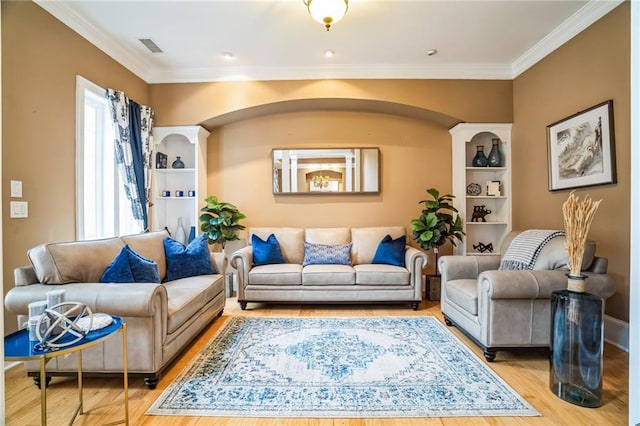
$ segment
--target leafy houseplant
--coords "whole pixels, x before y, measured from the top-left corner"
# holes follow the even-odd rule
[[[200,215],[199,219],[201,231],[206,234],[208,243],[213,244],[220,243],[223,249],[227,241],[239,240],[238,231],[245,229],[244,225],[239,224],[239,220],[247,218],[244,214],[240,212],[236,206],[232,204],[223,202],[219,202],[216,196],[210,196],[205,199],[207,205],[200,210],[205,213]]]
[[[436,276],[439,276],[437,265],[438,257],[438,248],[449,241],[455,246],[457,240],[462,241],[462,235],[464,235],[461,217],[457,214],[458,210],[452,205],[454,195],[448,194],[440,196],[439,191],[434,188],[430,188],[425,191],[431,195],[432,199],[422,200],[419,203],[425,206],[419,218],[412,220],[410,224],[414,241],[419,244],[423,250],[429,250],[433,249],[436,257]]]

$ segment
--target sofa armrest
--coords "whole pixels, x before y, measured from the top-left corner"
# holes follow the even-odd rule
[[[12,288],[5,297],[5,307],[14,314],[27,315],[29,303],[46,299],[46,293],[51,290],[66,289],[65,300],[70,301],[84,303],[94,312],[101,312],[126,317],[149,317],[159,314],[165,319],[164,324],[166,324],[167,310],[167,293],[164,285],[147,283],[141,284],[134,283],[128,284],[71,283],[73,284],[55,285],[34,284],[29,286],[17,287]]]
[[[424,252],[415,248],[410,246],[406,246],[405,255],[405,266],[413,276],[416,275],[421,278],[423,268],[427,267],[428,258]]]
[[[253,264],[253,257],[252,246],[250,245],[236,251],[231,255],[230,262],[231,266],[237,270],[238,288],[238,297],[241,298],[244,296],[244,289],[248,282],[248,274]]]
[[[487,294],[490,299],[550,299],[553,291],[567,289],[567,271],[557,270],[520,270],[516,271],[508,270],[493,270],[481,273],[478,282],[479,294]],[[615,285],[610,275],[585,272],[588,277],[585,283],[587,292],[597,294],[606,299],[615,293]]]
[[[442,282],[461,279],[476,279],[482,271],[497,270],[500,264],[500,255],[472,256],[463,256],[452,255],[439,257],[438,264],[439,271],[442,276]]]

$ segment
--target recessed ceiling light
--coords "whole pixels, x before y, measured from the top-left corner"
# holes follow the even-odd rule
[[[437,49],[430,49],[428,50],[427,50],[426,54],[429,56],[433,56],[438,53]]]
[[[235,58],[234,54],[230,52],[224,52],[222,55],[225,60],[231,60]]]
[[[324,55],[325,57],[330,58],[334,56],[335,52],[333,50],[329,49],[327,49],[326,51],[325,49]]]

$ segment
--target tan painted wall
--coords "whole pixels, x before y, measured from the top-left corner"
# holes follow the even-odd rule
[[[511,122],[512,81],[426,80],[328,80],[324,81],[288,81],[228,83],[176,84],[151,85],[151,103],[156,110],[156,125],[176,125],[199,124],[220,116],[237,112],[243,119],[214,128],[208,140],[208,192],[236,205],[249,217],[244,223],[248,226],[272,225],[310,227],[327,226],[368,226],[401,224],[408,228],[410,220],[418,216],[421,209],[417,202],[427,197],[425,189],[435,187],[444,192],[451,192],[451,136],[443,122],[406,117],[395,105],[416,107],[425,111],[425,117],[430,110],[456,119],[450,124],[460,121]],[[274,196],[271,191],[271,149],[275,147],[358,147],[375,146],[381,148],[381,195],[350,196],[304,195]],[[386,113],[320,110],[298,111],[298,102],[288,108],[281,103],[309,100],[364,100],[383,103]],[[268,114],[251,118],[251,108],[265,105]],[[428,271],[433,272],[433,261]]]
[[[609,258],[609,272],[614,275],[618,293],[607,301],[607,314],[628,322],[629,296],[630,208],[630,4],[627,1],[514,80],[514,115],[512,161],[514,166],[513,177],[513,216],[515,228],[562,228],[561,206],[570,191],[548,192],[546,126],[570,115],[609,99],[614,101],[615,142],[618,184],[586,188],[575,191],[581,198],[587,194],[596,199],[603,199],[592,226],[590,237],[598,242],[598,254]]]
[[[244,121],[222,127],[215,134],[216,142],[210,144],[209,151],[214,151],[219,159],[218,164],[210,164],[208,184],[211,193],[237,205],[247,216],[245,224],[249,226],[286,226],[309,227],[398,225],[408,226],[410,220],[419,216],[421,208],[418,202],[426,197],[425,188],[435,187],[443,191],[451,191],[451,160],[450,137],[446,128],[421,121],[389,115],[353,112],[301,112],[271,116]],[[271,152],[272,147],[372,147],[379,147],[381,155],[381,192],[376,195],[272,195]]]
[[[26,250],[42,242],[72,240],[75,236],[75,95],[76,74],[81,75],[101,86],[124,90],[130,98],[144,104],[148,103],[148,85],[140,79],[32,2],[2,1],[2,92],[3,114],[2,178],[3,192],[4,293],[13,286],[13,268],[27,264]],[[23,184],[23,200],[29,202],[29,219],[9,219],[9,180],[21,180]],[[16,326],[15,316],[5,316],[5,332],[12,332]]]
[[[162,84],[150,85],[150,101],[156,111],[156,125],[177,125],[200,124],[212,118],[253,107],[272,104],[275,112],[278,102],[312,99],[347,99],[379,101],[412,106],[444,114],[468,122],[512,122],[512,82],[500,80],[306,80],[298,81],[218,82],[214,83]],[[395,114],[393,105],[387,105],[387,113]]]

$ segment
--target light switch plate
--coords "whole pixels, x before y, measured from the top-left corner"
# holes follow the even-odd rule
[[[22,196],[22,181],[11,180],[11,197],[16,198],[21,198]]]
[[[28,218],[28,202],[24,201],[10,201],[10,218]]]

